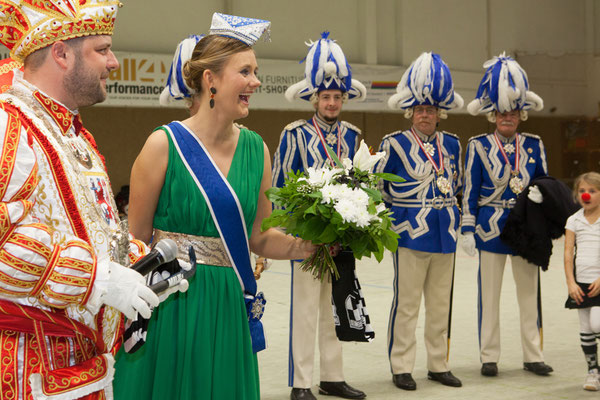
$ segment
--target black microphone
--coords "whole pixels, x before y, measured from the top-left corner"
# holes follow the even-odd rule
[[[175,242],[170,239],[161,239],[150,252],[131,266],[132,269],[144,276],[149,273],[162,264],[173,261],[176,257],[178,252],[178,248]]]

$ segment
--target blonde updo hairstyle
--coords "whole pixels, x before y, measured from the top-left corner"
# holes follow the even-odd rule
[[[201,94],[203,74],[207,69],[216,74],[220,74],[228,60],[234,55],[252,49],[251,47],[239,40],[227,37],[216,35],[208,35],[201,39],[196,45],[190,59],[184,64],[183,73],[186,84],[197,93]]]

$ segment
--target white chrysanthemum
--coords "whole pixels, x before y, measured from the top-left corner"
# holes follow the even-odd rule
[[[344,199],[340,199],[334,207],[337,212],[341,215],[344,222],[357,222],[356,208],[355,203],[350,200],[346,198],[342,198]]]
[[[322,195],[322,203],[335,203],[339,199],[343,197],[341,194],[345,186],[336,184],[325,184],[320,191]]]
[[[352,203],[353,201],[357,208],[364,209],[366,210],[369,201],[369,197],[367,193],[361,189],[357,188],[356,188],[352,190],[351,195],[351,197]]]
[[[379,214],[382,212],[387,210],[387,208],[384,203],[381,203],[376,206],[376,213]]]
[[[323,168],[317,169],[313,167],[307,168],[308,178],[309,183],[314,186],[322,186],[331,182],[332,178],[338,173],[342,171],[341,169],[337,168],[330,169],[328,168]]]
[[[371,216],[366,209],[360,209],[356,214],[356,225],[361,228],[368,226],[372,219]]]

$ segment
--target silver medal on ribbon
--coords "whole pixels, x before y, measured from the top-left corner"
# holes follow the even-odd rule
[[[509,184],[510,188],[515,194],[519,194],[523,191],[524,187],[523,182],[519,177],[515,175],[510,179]]]
[[[436,184],[438,188],[442,194],[448,194],[451,190],[451,186],[450,182],[446,177],[442,176],[438,176],[437,181],[436,179]]]
[[[426,153],[430,156],[433,157],[435,153],[435,148],[432,143],[428,142],[427,142],[423,144],[423,148]]]

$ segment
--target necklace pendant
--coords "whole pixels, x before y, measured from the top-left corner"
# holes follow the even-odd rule
[[[333,145],[337,144],[337,135],[332,132],[329,132],[326,137],[326,141],[329,145],[333,146]]]
[[[523,181],[516,175],[510,178],[509,184],[510,188],[513,192],[514,193],[518,195],[519,194],[523,191],[524,188]]]
[[[432,143],[428,142],[427,142],[423,144],[423,147],[426,153],[431,157],[433,157],[435,153],[435,148]]]
[[[451,186],[450,182],[446,177],[442,176],[438,176],[437,181],[436,179],[436,184],[438,188],[443,195],[448,194],[451,190]]]
[[[68,140],[68,146],[71,150],[74,156],[81,165],[87,169],[91,169],[93,165],[92,159],[87,149],[79,143],[74,140]]]
[[[505,152],[509,155],[514,153],[515,151],[515,146],[511,143],[505,143],[503,147]]]

